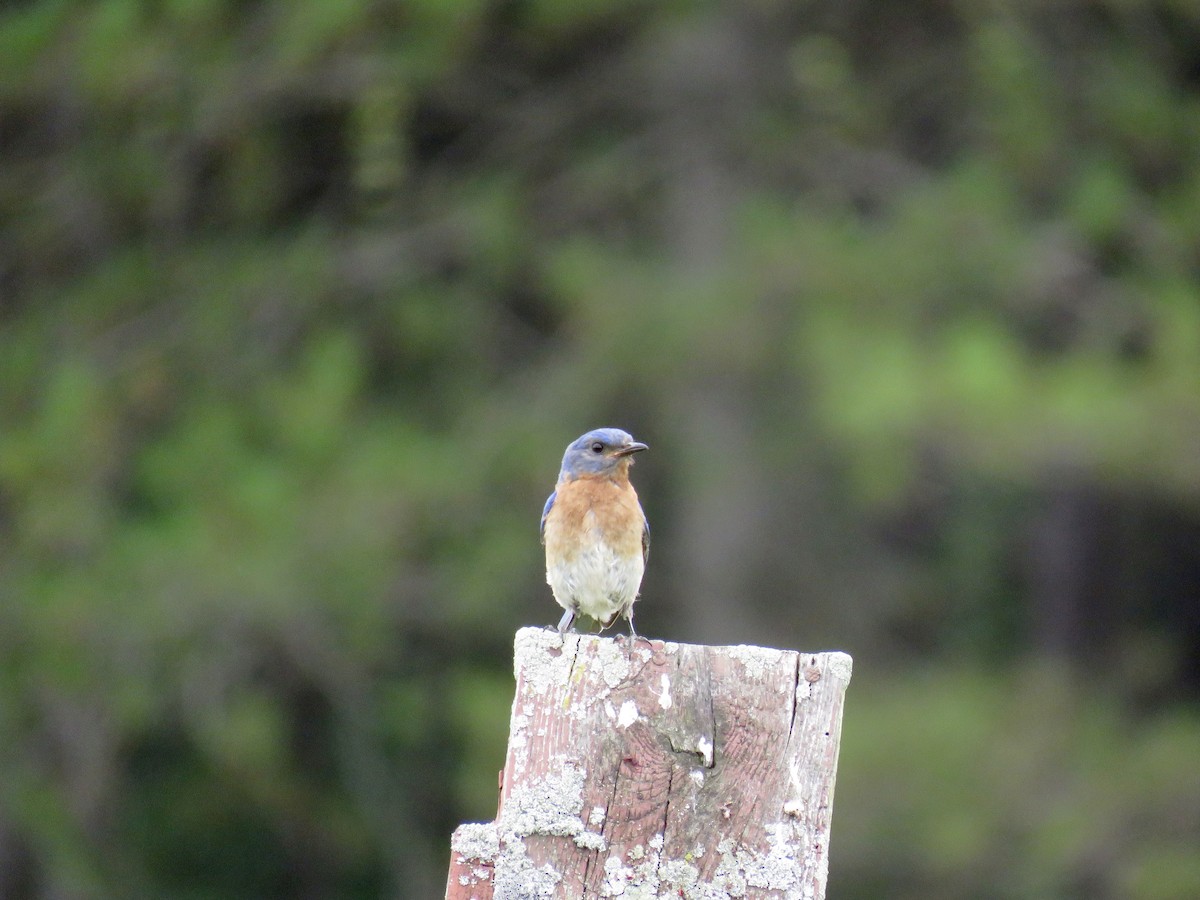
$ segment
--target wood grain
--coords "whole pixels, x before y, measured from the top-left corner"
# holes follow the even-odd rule
[[[496,822],[459,827],[454,836],[447,900],[523,900],[537,898],[772,898],[821,900],[825,893],[830,825],[844,695],[851,673],[851,658],[842,652],[806,653],[745,646],[716,647],[575,635],[528,628],[517,633],[515,663],[517,684]]]

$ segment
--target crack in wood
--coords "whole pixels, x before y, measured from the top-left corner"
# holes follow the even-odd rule
[[[489,860],[452,854],[447,900],[490,899],[491,889],[475,875],[487,863],[496,865],[490,882],[503,885],[508,900],[519,895],[596,900],[603,896],[697,896],[822,900],[828,869],[828,836],[844,696],[852,660],[843,653],[807,654],[747,646],[710,647],[642,640],[617,649],[608,638],[571,635],[564,642],[540,630],[525,629],[517,636],[517,687],[501,799],[517,804],[523,790],[549,809],[544,821],[531,821],[528,839]],[[550,786],[566,766],[579,774],[580,784],[567,790]],[[519,884],[533,893],[512,893]]]
[[[800,662],[800,657],[798,654],[795,658],[794,675],[791,699],[791,708],[789,720],[789,728],[785,748],[790,749],[795,729],[797,715],[799,707],[799,693],[800,683],[802,676],[802,668]]]
[[[568,669],[567,685],[574,684],[575,672],[575,667],[578,665],[580,656],[580,643],[577,641],[571,656],[570,665]],[[566,641],[564,636],[563,647],[565,650]]]

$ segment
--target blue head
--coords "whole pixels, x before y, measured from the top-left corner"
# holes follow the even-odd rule
[[[633,454],[648,449],[646,444],[635,441],[630,434],[615,428],[600,428],[588,432],[575,440],[567,447],[562,463],[560,478],[572,479],[585,475],[607,475],[620,471],[626,471],[631,463]]]

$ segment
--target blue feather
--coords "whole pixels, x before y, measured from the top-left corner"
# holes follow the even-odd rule
[[[557,491],[553,491],[549,496],[545,504],[541,518],[540,527],[540,533],[544,542],[546,520],[554,504],[557,495]]]

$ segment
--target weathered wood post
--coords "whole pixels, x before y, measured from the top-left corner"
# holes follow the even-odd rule
[[[497,817],[493,823],[462,825],[454,832],[446,900],[533,900],[537,898],[618,897],[627,900],[657,898],[823,900],[827,878],[829,833],[844,695],[852,671],[851,657],[839,652],[803,653],[746,646],[715,647],[568,634],[526,627],[517,633],[515,647],[516,689]]]

